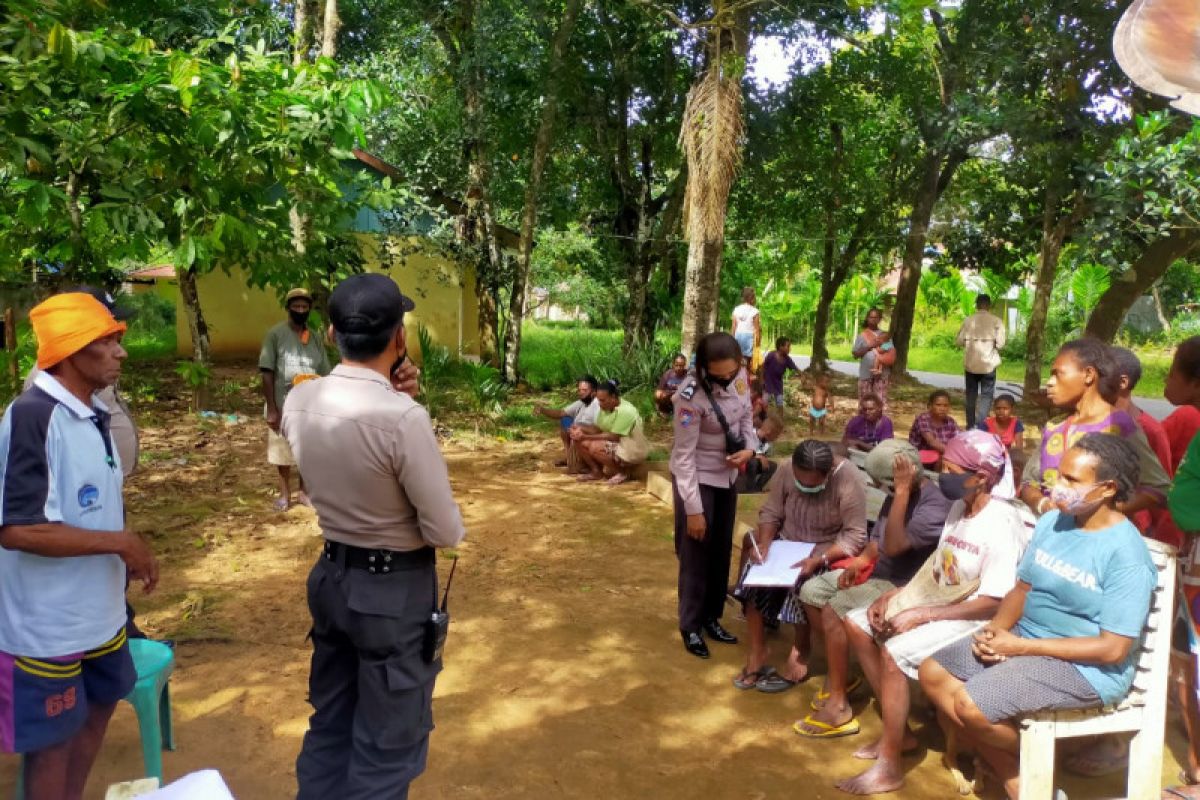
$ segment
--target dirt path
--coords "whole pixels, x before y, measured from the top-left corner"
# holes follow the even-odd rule
[[[411,793],[415,800],[478,798],[733,798],[839,797],[831,781],[863,768],[849,754],[879,730],[877,713],[866,706],[863,735],[829,742],[805,742],[789,731],[817,688],[812,682],[779,697],[735,690],[728,683],[740,665],[740,649],[715,645],[712,661],[692,659],[680,647],[674,614],[675,571],[669,509],[634,487],[580,486],[548,467],[555,454],[547,442],[448,444],[452,478],[470,530],[452,596],[453,626],[437,688],[430,768]],[[168,779],[205,767],[219,768],[239,800],[271,800],[295,796],[294,761],[307,720],[304,578],[320,544],[314,514],[301,508],[280,516],[267,511],[271,486],[259,424],[200,421],[168,403],[168,410],[148,419],[145,466],[129,487],[133,524],[153,534],[164,568],[159,594],[133,598],[148,631],[178,640],[178,667],[172,682],[178,751],[164,755]],[[100,798],[103,785],[141,775],[140,750],[132,710],[121,706],[95,772],[88,797]],[[909,786],[897,798],[956,796],[936,752],[924,749],[910,760]],[[1065,785],[1072,797],[1117,796],[1121,784],[1112,781]],[[0,759],[0,796],[11,783],[15,759]],[[920,731],[922,745],[940,747],[940,737],[927,726]],[[1163,773],[1171,781],[1179,768],[1170,757]],[[732,609],[725,619],[740,634]]]

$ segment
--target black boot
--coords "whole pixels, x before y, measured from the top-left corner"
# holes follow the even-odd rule
[[[686,650],[693,655],[706,659],[710,658],[710,652],[701,634],[697,632],[680,631]]]
[[[707,623],[703,626],[704,633],[712,640],[726,644],[738,644],[738,638],[723,628],[718,620],[714,620]]]

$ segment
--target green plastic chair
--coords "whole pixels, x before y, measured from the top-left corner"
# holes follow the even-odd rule
[[[142,745],[145,776],[158,778],[159,782],[163,783],[162,750],[175,750],[169,681],[175,665],[174,653],[170,647],[161,642],[139,638],[128,641],[138,677],[134,689],[125,699],[132,704],[138,719]]]
[[[155,777],[163,783],[162,749],[175,750],[169,687],[169,681],[175,662],[173,650],[162,642],[139,638],[127,640],[138,676],[134,688],[124,699],[132,705],[138,718],[146,777]],[[15,800],[23,800],[23,772],[24,762],[22,758],[15,789]]]

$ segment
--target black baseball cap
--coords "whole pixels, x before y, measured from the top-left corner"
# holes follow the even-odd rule
[[[64,293],[83,293],[91,296],[104,305],[117,321],[126,321],[132,318],[136,312],[132,309],[118,305],[116,301],[110,293],[98,287],[87,285],[81,285],[67,289]]]
[[[362,334],[373,334],[394,330],[397,325],[403,322],[403,314],[415,308],[415,303],[403,294],[395,281],[388,276],[376,273],[366,273],[352,276],[340,282],[331,293],[328,306],[330,320],[335,330],[341,333]]]

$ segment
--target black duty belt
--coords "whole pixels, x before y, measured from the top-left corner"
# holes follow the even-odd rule
[[[343,565],[348,568],[363,569],[372,574],[414,569],[423,566],[433,564],[435,560],[434,549],[426,547],[410,551],[400,551],[381,549],[367,549],[327,540],[324,544],[324,554],[325,558]]]

